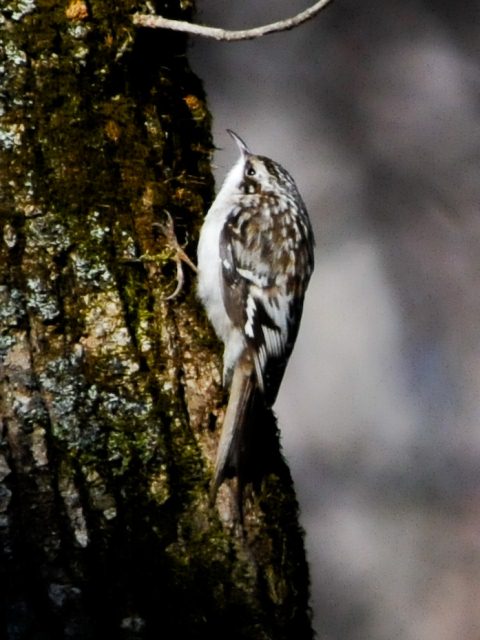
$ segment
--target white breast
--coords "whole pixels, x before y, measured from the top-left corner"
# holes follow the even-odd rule
[[[207,214],[201,230],[197,251],[198,277],[198,295],[205,307],[208,316],[217,334],[225,345],[224,356],[224,383],[228,383],[236,363],[245,346],[243,334],[239,329],[234,327],[226,311],[223,299],[222,267],[220,259],[220,236],[227,217],[236,206],[241,195],[238,188],[243,176],[244,159],[242,157],[228,174],[217,196]]]
[[[205,307],[210,320],[213,325],[218,336],[226,343],[229,338],[233,328],[224,306],[222,294],[222,271],[220,259],[220,235],[226,220],[231,211],[235,208],[240,194],[238,187],[241,181],[243,172],[243,159],[241,158],[228,174],[217,196],[207,214],[201,230],[198,246],[198,294]]]

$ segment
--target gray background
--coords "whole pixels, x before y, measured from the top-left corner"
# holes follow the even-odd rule
[[[285,454],[291,466],[301,504],[312,576],[312,602],[318,636],[335,640],[480,640],[480,399],[480,273],[479,86],[480,4],[476,2],[338,0],[322,14],[299,29],[250,42],[230,43],[193,39],[190,59],[195,71],[203,79],[212,111],[218,183],[236,159],[237,150],[225,131],[228,126],[240,134],[254,151],[275,158],[293,174],[309,209],[317,239],[316,268],[309,290],[300,335],[276,406]],[[244,28],[287,17],[306,7],[308,2],[199,0],[197,21],[216,26]]]

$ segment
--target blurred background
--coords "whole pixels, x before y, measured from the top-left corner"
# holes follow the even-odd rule
[[[309,209],[317,239],[316,269],[309,288],[301,330],[276,407],[285,455],[291,466],[300,503],[311,571],[313,607],[318,638],[333,640],[480,640],[480,235],[480,156],[479,99],[480,5],[477,0],[457,2],[401,0],[378,1],[337,0],[312,21],[292,31],[248,42],[224,43],[192,37],[190,61],[204,82],[213,119],[218,184],[236,159],[237,151],[225,130],[228,126],[240,134],[254,151],[278,160],[293,174]],[[199,0],[197,21],[227,28],[246,28],[288,17],[308,6],[308,0],[230,0]]]

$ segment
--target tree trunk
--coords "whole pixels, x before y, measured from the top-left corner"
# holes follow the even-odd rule
[[[251,483],[243,491],[243,520],[239,519],[233,481],[222,487],[215,508],[208,504],[208,486],[224,408],[219,347],[195,297],[194,274],[186,269],[183,289],[171,300],[177,277],[173,233],[193,258],[199,226],[212,195],[210,119],[201,85],[188,66],[184,36],[132,28],[131,13],[146,7],[133,0],[107,2],[100,0],[6,0],[0,10],[0,231],[0,427],[0,636],[8,639],[113,638],[311,638],[307,571],[290,474],[281,457],[274,419],[267,413],[251,464]],[[186,0],[157,3],[159,13],[190,20],[193,6]]]

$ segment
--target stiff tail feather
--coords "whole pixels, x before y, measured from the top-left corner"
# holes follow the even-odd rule
[[[245,361],[238,363],[234,370],[227,407],[217,452],[214,473],[210,489],[210,501],[214,503],[218,489],[227,475],[228,471],[232,467],[237,473],[240,450],[241,450],[244,427],[248,419],[251,405],[254,396],[255,384],[253,366]]]

